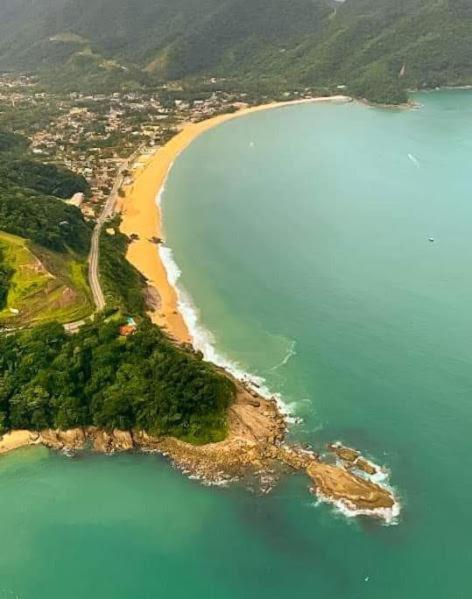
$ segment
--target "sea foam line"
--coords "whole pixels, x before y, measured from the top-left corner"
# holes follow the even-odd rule
[[[349,505],[347,501],[339,500],[335,500],[318,492],[315,492],[318,501],[316,502],[315,507],[321,503],[326,503],[334,506],[337,512],[347,518],[355,518],[361,516],[375,517],[383,520],[384,524],[388,526],[398,525],[401,508],[400,503],[396,500],[394,504],[391,508],[359,509]]]
[[[286,417],[289,422],[295,421],[292,415],[291,407],[284,403],[280,394],[272,392],[268,387],[264,378],[246,371],[236,362],[218,352],[215,346],[215,339],[211,331],[202,325],[199,311],[190,295],[180,282],[182,272],[175,260],[172,249],[166,245],[160,244],[158,248],[159,255],[166,271],[169,283],[175,289],[177,297],[177,306],[191,337],[193,346],[203,354],[205,360],[212,362],[228,371],[236,378],[243,381],[264,397],[276,399],[280,410]],[[398,523],[401,506],[389,482],[389,473],[384,469],[369,461],[373,465],[377,467],[376,475],[365,477],[391,491],[396,503],[391,508],[363,509],[357,509],[343,501],[333,499],[325,496],[315,490],[315,494],[319,503],[328,503],[346,518],[353,518],[364,515],[381,519],[388,526],[394,525]],[[161,187],[156,197],[156,204],[161,214],[161,230],[164,234],[163,219],[163,199],[167,184],[174,162],[172,162]],[[295,340],[281,363],[271,369],[275,370],[283,366],[297,353]],[[221,481],[224,486],[229,481]]]
[[[288,405],[284,403],[280,394],[271,392],[264,378],[244,370],[239,364],[218,351],[215,346],[214,334],[201,323],[200,313],[190,294],[182,285],[180,281],[182,272],[175,260],[173,252],[169,246],[161,244],[158,247],[159,256],[166,271],[169,283],[175,289],[177,297],[177,307],[189,332],[193,346],[203,354],[204,359],[225,369],[236,378],[244,382],[259,394],[266,398],[275,398],[281,411],[285,416],[289,416],[291,411]],[[163,183],[156,197],[156,204],[161,213],[161,227],[163,231],[163,199],[170,173],[175,162],[170,165]]]

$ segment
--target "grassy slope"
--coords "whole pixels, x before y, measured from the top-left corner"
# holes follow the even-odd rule
[[[7,305],[0,313],[0,326],[15,327],[41,323],[53,320],[61,322],[70,322],[88,316],[93,310],[86,278],[86,264],[70,255],[64,255],[31,245],[25,239],[0,231],[0,246],[2,250],[4,262],[14,270],[7,296]],[[11,309],[18,310],[18,314],[12,313]]]

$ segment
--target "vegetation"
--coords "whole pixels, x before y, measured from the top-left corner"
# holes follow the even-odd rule
[[[145,319],[140,324],[134,336],[125,338],[119,335],[120,322],[102,320],[84,327],[75,335],[67,335],[61,326],[53,323],[11,336],[0,338],[0,429],[28,428],[37,430],[49,427],[65,429],[79,426],[94,425],[108,429],[129,429],[135,427],[153,434],[169,434],[194,442],[208,442],[222,439],[225,434],[226,410],[234,395],[233,383],[196,355],[181,350],[172,345],[160,330]]]
[[[90,228],[85,222],[79,210],[55,198],[46,196],[19,186],[11,184],[0,177],[0,230],[27,238],[35,243],[53,251],[64,252],[70,250],[83,257],[87,254],[90,240]]]
[[[0,130],[4,132],[7,131],[28,131],[29,134],[46,129],[51,122],[58,116],[60,112],[56,102],[42,102],[41,105],[33,106],[29,105],[19,106],[14,106],[9,103],[0,104]],[[21,150],[21,136],[15,136],[17,139],[15,146],[17,152]],[[28,141],[23,138],[26,143],[22,150],[27,150]]]
[[[351,87],[351,92],[356,96],[367,99],[372,102],[383,104],[402,104],[408,102],[408,94],[398,78],[392,77],[385,65],[380,64],[376,64],[367,69],[362,77],[357,80]]]
[[[348,0],[341,2],[329,0],[181,0],[97,0],[93,3],[88,0],[37,0],[33,3],[5,0],[0,7],[0,68],[33,70],[42,74],[47,82],[73,89],[140,87],[157,81],[206,76],[215,76],[237,86],[239,90],[258,86],[274,93],[288,87],[328,88],[332,90],[343,83],[352,94],[366,95],[369,99],[396,102],[405,97],[405,89],[472,83],[472,56],[468,46],[472,31],[472,10],[469,0]]]
[[[11,182],[16,185],[36,191],[42,194],[58,197],[64,199],[69,199],[76,193],[81,193],[88,194],[90,190],[89,186],[85,178],[70,171],[52,164],[43,164],[35,160],[25,158],[15,159],[3,161],[0,167],[0,178]]]
[[[86,278],[86,264],[84,260],[76,259],[68,253],[64,254],[53,252],[31,244],[26,240],[0,231],[0,326],[9,328],[35,324],[55,320],[62,322],[72,322],[89,315],[93,309]]]
[[[10,280],[13,274],[13,270],[10,266],[5,260],[4,251],[0,244],[0,311],[6,306],[7,300],[8,291],[10,284]]]
[[[7,131],[0,130],[0,230],[26,238],[39,245],[54,251],[65,252],[70,250],[82,257],[88,253],[90,230],[78,209],[65,203],[56,198],[69,198],[76,192],[88,193],[89,187],[84,178],[58,166],[43,164],[29,157],[27,153],[28,142],[25,138]]]
[[[77,208],[66,204],[61,198],[67,198],[77,191],[88,193],[88,186],[84,178],[58,166],[42,164],[28,155],[28,139],[7,131],[0,131],[0,327],[15,327],[35,324],[51,320],[70,322],[91,314],[92,308],[86,277],[86,258],[88,254],[91,231]]]
[[[5,153],[15,153],[21,152],[26,150],[28,146],[28,140],[22,136],[16,134],[9,131],[0,131],[0,152]]]
[[[144,314],[146,308],[144,295],[146,288],[146,282],[143,276],[125,258],[129,241],[127,237],[119,231],[120,218],[115,218],[108,228],[114,231],[113,236],[105,231],[101,234],[100,247],[100,279],[108,308],[117,308],[125,313],[136,314]]]

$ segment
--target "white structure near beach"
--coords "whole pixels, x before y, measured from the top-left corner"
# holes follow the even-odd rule
[[[80,208],[84,200],[84,195],[82,192],[78,192],[73,195],[70,199],[66,200],[66,204],[72,205],[78,208]]]

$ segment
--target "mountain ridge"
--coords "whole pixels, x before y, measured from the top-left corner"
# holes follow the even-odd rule
[[[92,4],[87,0],[7,0],[0,8],[0,69],[34,71],[67,87],[67,83],[92,87],[102,85],[136,85],[209,76],[231,80],[243,86],[264,80],[278,88],[303,86],[334,88],[338,85],[347,85],[352,93],[380,101],[391,99],[401,101],[407,89],[472,83],[472,51],[468,42],[472,33],[472,4],[467,0],[399,0],[394,3],[383,0],[347,0],[342,3],[331,0],[126,0],[98,0]]]

